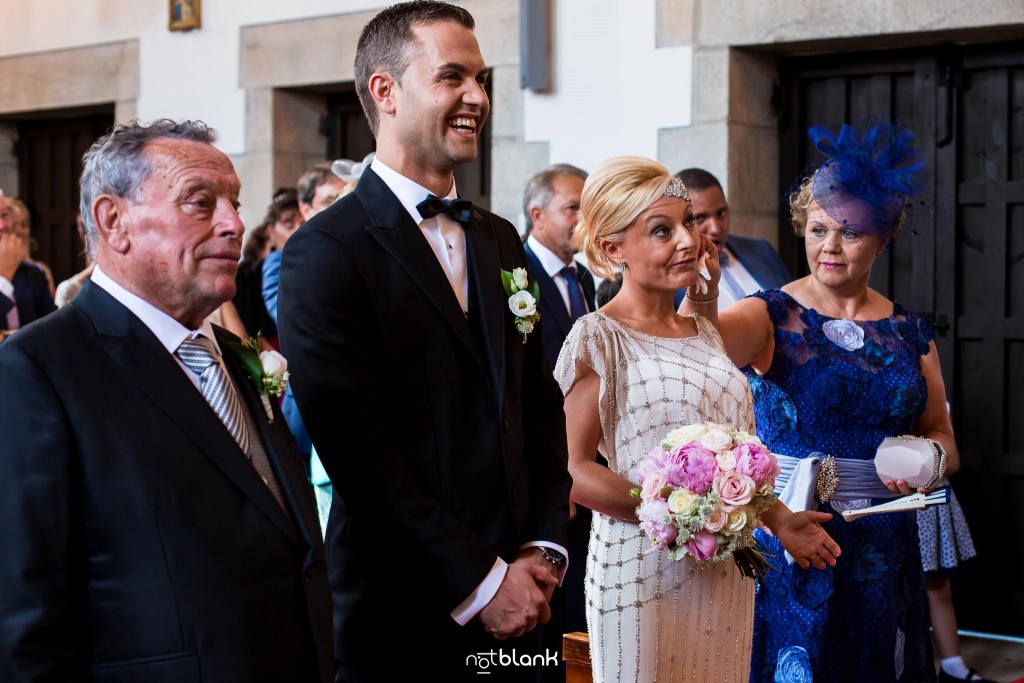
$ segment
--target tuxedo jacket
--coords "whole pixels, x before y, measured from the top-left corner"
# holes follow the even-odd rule
[[[765,239],[735,235],[729,235],[727,242],[727,247],[750,274],[761,286],[762,290],[769,290],[781,288],[791,280],[789,273],[778,254],[769,242]]]
[[[342,680],[392,680],[395,630],[410,636],[401,640],[406,666],[422,666],[451,680],[466,673],[466,649],[476,647],[482,630],[476,622],[460,628],[449,614],[476,589],[500,557],[510,562],[521,544],[542,539],[565,546],[569,487],[562,395],[545,365],[542,341],[536,331],[523,340],[515,328],[499,272],[526,265],[520,237],[510,223],[476,207],[465,230],[470,311],[465,315],[444,272],[423,233],[381,178],[367,169],[356,189],[300,228],[285,247],[280,279],[279,316],[282,349],[291,359],[292,386],[298,406],[335,491],[327,535],[328,559],[334,603],[336,648]]]
[[[530,279],[538,283],[540,294],[538,302],[538,310],[541,315],[540,327],[549,365],[554,368],[563,343],[575,321],[571,319],[561,294],[553,278],[548,274],[532,249],[526,244],[524,246],[527,258],[527,267]],[[588,269],[577,261],[576,266],[578,278],[589,312],[596,310],[594,281]]]
[[[287,516],[188,376],[145,325],[103,289],[88,282],[72,303],[0,345],[0,584],[0,680],[142,683],[330,681],[332,670],[329,591],[312,490],[278,409],[270,424],[253,383],[223,342],[234,335],[215,328],[240,399],[252,414],[288,506]]]
[[[5,329],[7,325],[6,318],[11,308],[17,307],[19,319],[19,325],[23,327],[56,310],[45,275],[40,269],[29,263],[23,261],[16,270],[11,282],[15,290],[15,302],[0,293],[0,329]]]

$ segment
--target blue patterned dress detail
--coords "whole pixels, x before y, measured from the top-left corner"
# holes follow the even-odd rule
[[[928,630],[929,620],[914,512],[882,514],[847,523],[838,512],[856,501],[822,505],[821,510],[834,515],[824,528],[839,544],[843,552],[835,568],[801,570],[797,564],[788,565],[778,539],[759,531],[758,537],[774,555],[774,568],[757,592],[751,681],[773,682],[810,681],[887,683],[935,681]],[[920,356],[927,354],[934,332],[928,323],[896,303],[891,317],[875,321],[839,321],[805,308],[782,291],[753,294],[765,302],[774,327],[774,353],[770,370],[762,377],[745,368],[754,397],[757,434],[771,451],[803,459],[816,451],[842,458],[871,460],[884,437],[910,433],[926,407],[927,387],[920,370]]]

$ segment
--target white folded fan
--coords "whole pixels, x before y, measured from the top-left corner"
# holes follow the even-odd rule
[[[934,505],[943,505],[949,502],[951,489],[947,486],[933,491],[927,494],[917,493],[864,509],[848,509],[843,511],[842,515],[846,521],[852,521],[865,516],[876,514],[916,510],[921,510]]]

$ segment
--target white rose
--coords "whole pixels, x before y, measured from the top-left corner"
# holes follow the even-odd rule
[[[517,268],[512,271],[512,284],[516,290],[524,290],[528,285],[528,275],[525,268]]]
[[[699,502],[701,498],[695,494],[685,489],[680,488],[672,492],[668,499],[668,504],[670,511],[674,513],[687,515],[691,513]]]
[[[748,518],[745,507],[739,507],[729,513],[727,522],[721,530],[722,534],[729,536],[742,532],[747,524]]]
[[[734,431],[732,436],[737,445],[745,443],[760,445],[764,445],[756,435],[741,431]]]
[[[711,428],[705,435],[700,438],[700,445],[713,452],[717,452],[729,449],[732,445],[732,438],[729,434],[716,428]]]
[[[266,375],[279,378],[283,377],[287,370],[287,361],[279,352],[272,350],[260,352],[260,358],[261,364]]]
[[[514,314],[519,317],[528,317],[533,315],[536,311],[536,301],[532,295],[526,291],[520,291],[509,297],[509,307]]]
[[[662,444],[666,450],[672,450],[679,446],[696,440],[703,436],[707,431],[703,424],[695,424],[693,425],[687,425],[673,430],[667,434]]]
[[[733,451],[729,450],[725,450],[715,454],[716,461],[720,470],[724,472],[733,471],[736,466],[736,460]]]

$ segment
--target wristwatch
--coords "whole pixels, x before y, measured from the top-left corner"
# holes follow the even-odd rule
[[[545,546],[538,546],[542,557],[559,569],[565,566],[567,560],[563,554],[555,550]]]

